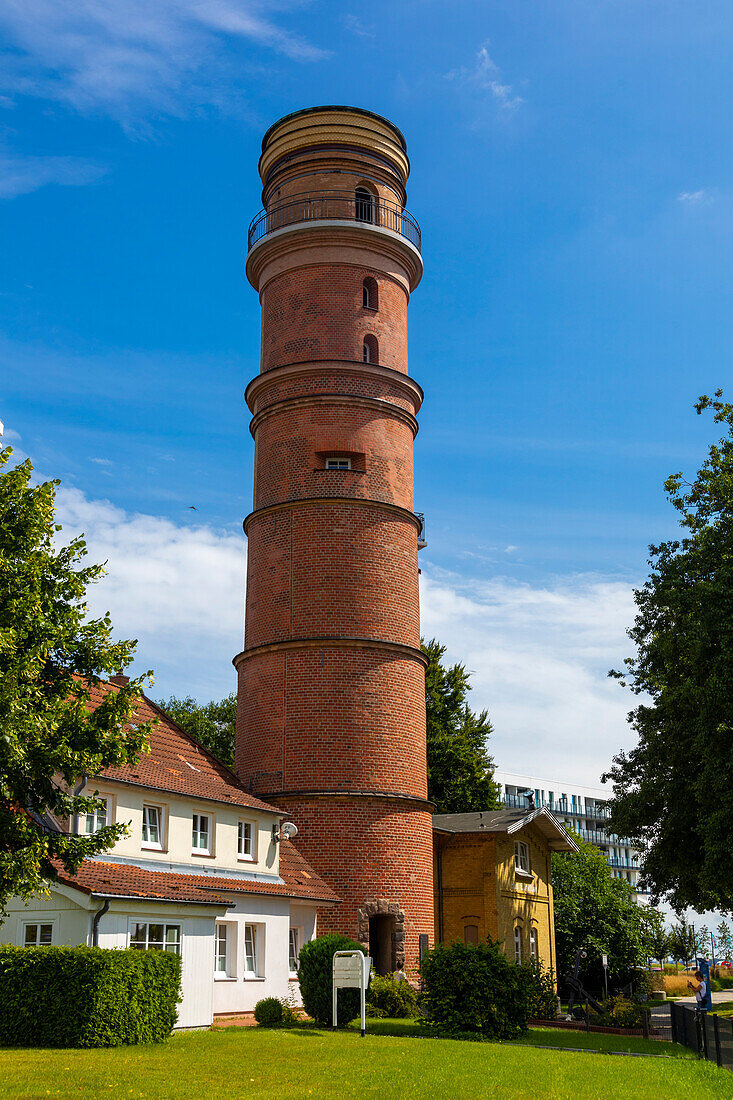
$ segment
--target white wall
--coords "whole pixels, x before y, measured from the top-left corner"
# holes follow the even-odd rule
[[[93,911],[86,908],[84,895],[79,894],[81,906],[59,891],[52,890],[49,897],[36,897],[29,902],[27,906],[18,898],[11,898],[7,905],[8,915],[4,923],[0,925],[0,943],[23,946],[25,941],[24,925],[28,923],[53,923],[52,944],[56,946],[75,946],[87,944],[89,940]]]
[[[278,844],[272,842],[272,827],[280,818],[248,809],[191,798],[94,779],[85,789],[84,794],[96,792],[108,798],[110,822],[122,822],[130,826],[128,835],[120,839],[110,853],[118,856],[180,864],[185,863],[199,869],[229,869],[275,876],[279,874]],[[162,849],[142,847],[142,818],[143,804],[158,806],[162,812],[163,828]],[[208,816],[211,841],[211,855],[203,855],[192,849],[192,816],[194,812]],[[240,859],[237,850],[239,820],[252,822],[256,839],[254,860]]]
[[[227,975],[214,975],[214,1013],[252,1012],[258,1000],[270,996],[281,998],[292,997],[297,1004],[301,1003],[297,980],[291,977],[289,969],[289,933],[291,925],[301,930],[301,944],[315,937],[317,909],[313,906],[291,904],[289,900],[250,896],[237,901],[235,906],[216,920],[227,924],[229,941],[229,963]],[[260,972],[256,978],[244,973],[244,924],[255,924],[258,937],[258,968]]]

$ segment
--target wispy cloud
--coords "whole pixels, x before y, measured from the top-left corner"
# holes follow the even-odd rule
[[[473,65],[452,70],[446,74],[446,78],[491,98],[502,113],[514,114],[526,100],[515,93],[512,85],[504,82],[499,68],[490,56],[487,42],[477,52]]]
[[[345,28],[358,37],[372,39],[376,37],[376,32],[373,26],[365,24],[359,16],[353,13],[348,13],[343,16],[342,22]]]
[[[0,27],[14,50],[4,55],[4,90],[59,100],[81,111],[108,113],[126,123],[149,111],[182,115],[188,108],[234,101],[243,62],[242,51],[247,45],[263,47],[294,61],[313,61],[325,56],[323,51],[279,25],[272,16],[279,6],[253,0],[47,0],[0,0]]]
[[[50,184],[73,186],[84,185],[95,182],[106,174],[106,167],[79,158],[58,156],[26,156],[0,149],[0,199],[8,199],[32,192]]]
[[[693,206],[706,205],[713,201],[716,193],[713,189],[702,188],[693,192],[685,191],[678,194],[678,201],[686,205]]]

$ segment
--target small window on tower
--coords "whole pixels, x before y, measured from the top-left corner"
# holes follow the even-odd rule
[[[363,308],[374,310],[378,310],[378,285],[375,279],[371,277],[366,277],[363,282]]]
[[[351,470],[351,459],[347,457],[335,457],[333,458],[327,458],[325,468],[328,470]]]
[[[370,334],[364,337],[363,344],[363,362],[375,364],[379,362],[378,347],[378,343],[376,337]]]
[[[355,219],[364,222],[373,223],[374,219],[374,198],[370,191],[363,187],[357,187],[355,190]]]

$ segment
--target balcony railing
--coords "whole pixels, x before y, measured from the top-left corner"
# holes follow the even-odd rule
[[[420,251],[421,245],[421,233],[419,225],[412,215],[399,204],[382,198],[358,196],[348,191],[326,191],[316,194],[307,193],[295,196],[258,213],[250,224],[248,234],[248,251],[265,236],[280,229],[311,221],[351,221],[367,226],[371,225],[390,230],[406,239]]]

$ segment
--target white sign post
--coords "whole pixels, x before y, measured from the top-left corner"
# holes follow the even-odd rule
[[[365,1037],[366,1023],[366,990],[368,986],[372,960],[360,951],[339,951],[334,954],[332,972],[333,979],[332,1000],[332,1028],[337,1029],[337,1002],[338,988],[358,988],[361,992],[361,1036]]]

